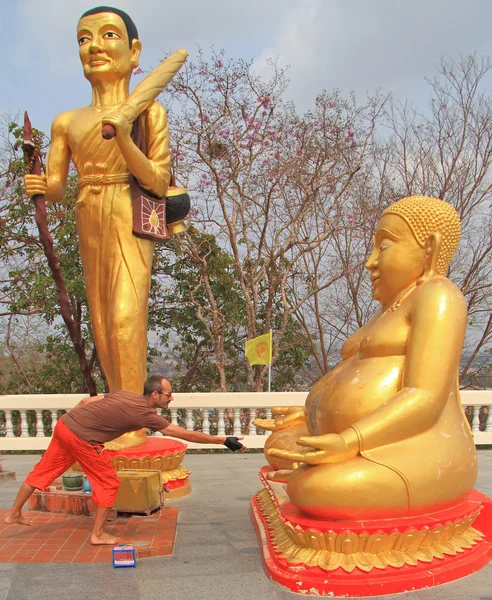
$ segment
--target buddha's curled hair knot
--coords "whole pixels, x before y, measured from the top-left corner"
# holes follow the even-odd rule
[[[439,232],[442,237],[442,243],[436,267],[436,272],[441,275],[445,275],[458,246],[461,232],[461,225],[457,211],[447,202],[433,197],[419,196],[412,196],[401,199],[388,207],[382,214],[394,214],[403,218],[412,231],[419,245],[423,247],[427,239],[434,233]]]

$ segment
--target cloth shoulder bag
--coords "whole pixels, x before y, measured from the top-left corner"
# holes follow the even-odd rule
[[[155,241],[166,241],[169,237],[166,219],[166,197],[158,198],[140,186],[135,178],[130,172],[130,189],[132,198],[133,218],[133,234],[138,237]],[[147,150],[142,121],[143,116],[139,115],[133,124],[132,138],[137,147],[147,156]],[[173,183],[173,174],[171,174],[171,186]]]

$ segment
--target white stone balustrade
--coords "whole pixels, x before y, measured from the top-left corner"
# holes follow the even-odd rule
[[[201,430],[210,434],[212,426],[219,435],[245,435],[244,443],[250,448],[262,448],[269,432],[258,430],[250,422],[262,408],[267,418],[271,418],[271,407],[304,405],[307,392],[243,393],[176,393],[170,409],[172,423],[178,424],[178,409],[184,409],[181,423],[189,430],[194,429],[201,420]],[[0,439],[0,450],[44,450],[48,445],[51,436],[45,436],[41,411],[51,411],[51,429],[56,425],[58,410],[69,411],[87,394],[59,394],[55,395],[8,395],[0,396],[0,410],[4,412],[3,435]],[[492,406],[492,390],[461,390],[462,405],[472,407],[472,429],[476,445],[492,444],[492,418],[489,413]],[[36,411],[33,425],[36,435],[29,436],[26,411]],[[17,429],[18,436],[14,434],[13,411],[20,417],[20,425]],[[223,448],[220,446],[188,443],[189,448]],[[487,409],[482,411],[482,431],[480,427],[480,409],[483,407]],[[194,411],[202,417],[196,422]],[[250,419],[246,418],[249,411]]]

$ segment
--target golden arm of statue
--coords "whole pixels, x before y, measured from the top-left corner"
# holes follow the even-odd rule
[[[123,113],[117,111],[109,114],[103,118],[103,125],[110,124],[115,128],[116,132],[115,140],[119,147],[128,168],[144,189],[160,197],[165,196],[170,180],[171,169],[167,112],[158,102],[153,102],[147,110],[146,116],[148,128],[147,136],[148,144],[147,157],[135,144],[131,136],[131,124]],[[153,156],[160,156],[160,160],[153,160]]]
[[[304,407],[300,406],[295,406],[291,407],[272,407],[272,415],[279,415],[273,419],[255,419],[252,424],[259,428],[271,431],[276,431],[287,428],[294,427],[304,424],[305,420],[304,413]]]
[[[406,351],[403,387],[396,395],[369,415],[361,419],[339,434],[333,433],[317,436],[300,437],[297,441],[298,445],[310,447],[315,450],[304,453],[298,453],[275,449],[268,450],[267,454],[279,458],[314,464],[340,462],[354,457],[359,453],[412,437],[429,429],[438,419],[455,385],[467,319],[466,301],[460,291],[448,280],[442,277],[436,277],[424,284],[413,307],[411,318],[411,330]]]
[[[297,439],[296,444],[300,446],[307,446],[306,452],[294,452],[273,448],[265,451],[266,454],[274,457],[312,465],[339,462],[357,456],[360,447],[358,435],[355,429],[349,428],[340,434],[332,433],[319,436],[304,436]],[[312,451],[308,448],[315,448]]]
[[[71,154],[67,139],[67,128],[71,113],[67,111],[57,116],[52,123],[51,138],[51,143],[47,161],[47,175],[25,175],[24,180],[26,191],[30,198],[38,194],[45,195],[47,201],[59,201],[63,198],[68,172]]]

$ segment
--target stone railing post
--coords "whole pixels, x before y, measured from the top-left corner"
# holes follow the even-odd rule
[[[187,408],[186,411],[186,429],[190,431],[194,431],[193,414],[193,409]]]
[[[52,432],[54,431],[58,418],[58,411],[56,410],[52,410],[51,413],[51,426]]]
[[[6,437],[14,437],[14,432],[12,420],[12,411],[10,410],[6,410],[5,412],[6,426]]]
[[[21,437],[29,437],[27,418],[26,410],[20,410],[21,430]]]
[[[225,428],[224,413],[224,409],[219,407],[218,412],[218,431],[217,435],[221,436],[225,436]]]
[[[206,409],[202,409],[203,418],[202,425],[202,432],[209,434],[210,432],[209,410],[208,408]]]
[[[233,435],[238,437],[241,436],[241,421],[240,417],[241,409],[239,408],[234,408],[233,410],[234,418],[233,431]]]
[[[253,421],[256,417],[257,413],[257,409],[253,408],[250,408],[249,413],[250,413],[249,426],[249,435],[252,436],[256,436],[257,434],[257,429],[255,425],[254,426]]]
[[[45,436],[43,420],[42,416],[44,411],[40,410],[36,412],[36,436],[41,436],[39,437]]]
[[[472,428],[472,432],[479,432],[480,430],[479,426],[480,422],[479,418],[480,410],[480,406],[475,405],[473,407]]]

